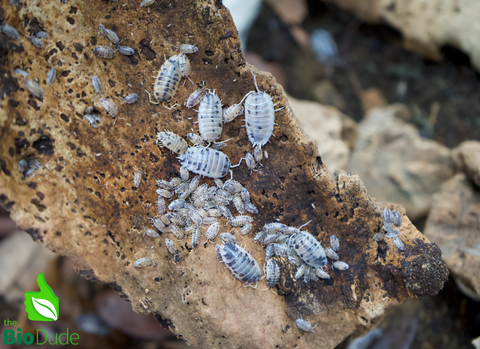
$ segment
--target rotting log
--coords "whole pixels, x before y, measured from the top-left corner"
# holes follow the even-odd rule
[[[108,283],[128,301],[136,312],[154,315],[160,323],[193,345],[204,348],[246,347],[253,348],[296,347],[332,348],[351,333],[360,334],[375,325],[387,309],[408,299],[436,294],[442,287],[448,273],[438,248],[427,240],[409,221],[401,207],[396,207],[403,214],[402,237],[407,249],[401,253],[391,241],[376,243],[371,237],[381,229],[383,205],[371,200],[359,176],[341,171],[331,174],[323,163],[315,145],[302,131],[288,104],[284,91],[269,74],[258,71],[245,62],[236,30],[229,13],[220,1],[159,1],[148,10],[131,1],[25,1],[18,11],[6,1],[2,2],[3,15],[21,34],[23,41],[15,43],[2,36],[2,94],[0,118],[0,200],[20,227],[48,249],[72,259],[79,274],[87,280]],[[156,133],[166,128],[182,136],[195,127],[196,112],[181,106],[171,110],[149,103],[143,88],[150,90],[154,73],[181,43],[197,44],[199,51],[191,56],[193,82],[216,90],[226,106],[236,103],[254,87],[251,69],[256,75],[259,88],[286,108],[276,113],[275,137],[264,148],[270,154],[259,171],[252,174],[244,165],[234,169],[234,178],[247,187],[260,212],[255,218],[254,231],[275,220],[297,227],[312,219],[306,229],[324,243],[332,233],[340,239],[340,258],[351,266],[348,271],[329,271],[333,279],[314,283],[293,282],[293,267],[281,259],[282,279],[276,293],[260,291],[266,286],[261,280],[257,289],[243,287],[216,259],[213,245],[190,250],[184,240],[181,244],[181,262],[175,264],[164,243],[167,233],[157,239],[141,236],[156,213],[156,181],[178,175],[179,163],[175,155],[155,144]],[[96,74],[103,83],[106,97],[113,99],[120,108],[120,118],[115,121],[104,113],[101,125],[94,129],[83,115],[85,108],[93,104],[102,111],[90,79]],[[91,55],[96,44],[109,45],[96,31],[99,23],[115,30],[127,45],[136,49],[136,55],[105,60]],[[235,164],[251,147],[239,117],[225,126],[222,139],[232,138],[224,151]],[[37,78],[45,93],[44,100],[33,97],[25,88],[25,79],[11,74],[19,67],[27,71],[30,78]],[[240,241],[262,266],[265,258],[263,247],[253,243],[251,233]],[[18,169],[19,161],[26,158],[38,160],[43,166],[28,177]],[[33,46],[25,37],[43,29],[49,33],[42,50]],[[314,333],[302,333],[294,324],[299,316],[319,324]],[[172,101],[181,104],[195,88],[187,81]],[[141,94],[140,102],[132,105],[121,104],[121,97],[134,92]],[[142,257],[152,257],[156,265],[135,269],[132,263]],[[57,80],[50,86],[44,81],[51,66],[57,66]],[[139,188],[133,186],[134,169],[144,171]]]

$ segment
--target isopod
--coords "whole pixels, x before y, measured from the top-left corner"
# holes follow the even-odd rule
[[[157,185],[163,189],[169,190],[173,190],[174,189],[174,185],[170,182],[165,180],[157,180]]]
[[[161,215],[165,214],[166,210],[166,204],[165,200],[162,196],[158,196],[157,203],[157,207],[159,215]]]
[[[143,235],[145,236],[146,235],[153,238],[158,238],[160,235],[155,231],[151,229],[146,229]]]
[[[179,83],[181,78],[181,74],[178,62],[178,56],[174,55],[164,62],[157,75],[156,80],[154,86],[154,95],[157,100],[161,102],[170,102],[175,95],[178,89]]]
[[[278,265],[274,260],[270,259],[267,262],[265,275],[266,273],[266,282],[268,287],[271,288],[276,286],[280,278],[280,269]]]
[[[217,244],[215,247],[215,253],[217,260],[220,260],[218,261],[223,262],[222,257],[220,252],[221,250],[221,246]]]
[[[126,96],[123,103],[132,104],[139,100],[139,96],[140,95],[133,93]]]
[[[148,257],[144,257],[139,259],[134,262],[134,267],[138,268],[145,267],[152,265],[152,259]]]
[[[11,39],[15,41],[18,41],[20,38],[20,36],[17,30],[13,27],[5,23],[1,27],[2,32],[8,36]]]
[[[157,1],[154,0],[143,0],[140,5],[140,7],[148,7],[152,5]]]
[[[220,238],[225,242],[236,243],[236,237],[229,233],[222,233],[221,235],[220,233]]]
[[[333,235],[331,236],[330,237],[330,241],[331,249],[334,251],[338,251],[340,246],[338,238],[334,235]]]
[[[134,185],[137,189],[138,188],[141,182],[142,176],[142,171],[138,170],[136,172],[135,170],[134,177]]]
[[[324,267],[327,263],[326,255],[325,251],[319,242],[315,238],[314,236],[307,232],[302,231],[298,234],[291,236],[294,237],[294,248],[299,257],[307,264],[312,267],[316,268],[320,268]]]
[[[160,132],[157,135],[157,142],[168,149],[174,153],[179,154],[183,154],[187,151],[188,145],[186,141],[183,138],[172,132],[164,130],[166,131]]]
[[[36,37],[40,39],[43,38],[47,38],[49,37],[48,33],[47,33],[44,31],[40,31],[36,33]]]
[[[123,55],[130,56],[135,54],[135,50],[127,46],[119,46],[118,48],[118,52]]]
[[[217,219],[214,217],[206,217],[205,219],[204,217],[203,224],[206,225],[210,225],[216,223],[217,223]]]
[[[253,146],[263,146],[268,142],[273,132],[275,121],[275,112],[274,105],[270,96],[264,92],[260,92],[256,83],[256,76],[252,73],[255,80],[255,85],[257,92],[250,92],[245,102],[245,121],[248,137]]]
[[[401,214],[397,211],[396,210],[392,210],[393,222],[394,225],[397,226],[401,226],[402,224],[402,218]]]
[[[171,223],[168,217],[168,214],[163,214],[160,218],[163,223],[167,226],[171,224]]]
[[[218,223],[212,223],[214,224],[210,225],[206,232],[206,237],[207,241],[210,241],[214,240],[218,233],[220,229],[220,224]]]
[[[179,177],[175,177],[170,180],[170,184],[174,187],[178,187],[181,183],[182,185],[182,179]]]
[[[222,189],[224,188],[224,184],[223,184],[222,180],[221,180],[217,178],[214,179],[215,184],[218,189]]]
[[[229,222],[232,226],[241,227],[245,226],[247,224],[252,223],[253,219],[252,217],[243,215],[239,215],[241,216],[236,216],[229,220]]]
[[[385,207],[383,213],[384,221],[387,223],[393,223],[393,217],[391,212],[386,208]]]
[[[96,75],[92,77],[92,86],[93,86],[96,93],[101,94],[103,91],[101,83],[98,77]]]
[[[263,230],[261,231],[255,235],[254,240],[255,243],[262,243],[267,235],[267,231]]]
[[[199,130],[200,134],[205,141],[209,142],[213,142],[219,139],[222,133],[223,127],[222,112],[221,103],[219,97],[213,92],[208,92],[205,96],[200,103],[198,115],[198,120]]]
[[[245,203],[249,203],[251,199],[250,200],[250,195],[249,191],[245,188],[242,188],[241,192],[240,193],[242,199]]]
[[[117,106],[112,100],[105,98],[101,98],[100,101],[101,104],[108,114],[115,118],[119,115],[119,111]]]
[[[314,329],[315,328],[319,325],[317,323],[313,328],[312,326],[309,322],[305,320],[300,318],[301,319],[297,319],[296,322],[297,327],[303,331],[308,332],[315,332]]]
[[[38,48],[43,48],[43,45],[40,39],[39,39],[35,37],[32,36],[28,37],[28,39],[32,44]]]
[[[194,177],[189,184],[189,190],[193,192],[196,190],[199,185],[200,181],[200,176],[198,175]]]
[[[99,57],[104,58],[110,59],[115,57],[115,54],[113,49],[107,46],[105,46],[99,45],[94,48],[94,54]]]
[[[247,202],[246,204],[245,202],[245,210],[250,213],[253,214],[258,214],[259,212],[255,205],[254,206],[251,202]]]
[[[400,232],[396,230],[393,230],[393,231],[386,234],[385,237],[388,238],[395,238],[400,236]]]
[[[315,270],[316,274],[319,278],[326,279],[330,279],[330,275],[325,272],[322,268],[316,268]]]
[[[15,74],[18,74],[22,76],[22,77],[26,77],[30,74],[29,73],[21,69],[17,68],[15,70]]]
[[[214,199],[217,203],[224,204],[228,204],[233,198],[231,194],[227,191],[223,189],[217,189],[215,195]]]
[[[166,231],[166,227],[164,223],[162,222],[160,218],[156,217],[152,218],[148,218],[151,219],[153,224],[156,229],[163,233],[167,232]]]
[[[181,53],[184,54],[192,54],[197,52],[198,50],[198,49],[195,45],[183,44],[179,47]]]
[[[84,112],[84,114],[89,114],[93,113],[94,109],[92,106],[90,106],[86,108]]]
[[[240,230],[240,232],[239,230],[240,235],[245,235],[247,234],[252,230],[253,226],[253,225],[249,223],[249,224],[244,225]]]
[[[233,217],[233,216],[230,211],[226,206],[222,205],[217,205],[217,207],[222,214],[227,220],[231,220]]]
[[[25,86],[30,93],[32,93],[33,96],[37,98],[43,99],[44,95],[44,93],[43,89],[36,81],[29,79],[25,82]]]
[[[256,162],[259,163],[263,160],[263,153],[261,149],[261,146],[257,145],[254,149],[253,155]]]
[[[111,41],[114,45],[118,45],[120,42],[120,41],[117,34],[113,31],[109,29],[106,29],[104,25],[103,24],[99,24],[98,27],[99,30],[101,35],[105,37],[107,39]],[[106,58],[112,58],[110,57],[103,57]]]
[[[191,246],[194,250],[200,243],[200,241],[201,233],[200,228],[197,226],[195,226],[195,228],[193,231],[191,239]]]
[[[295,274],[294,279],[298,280],[299,279],[304,275],[307,269],[307,265],[303,264],[297,269],[297,270]]]
[[[52,67],[47,74],[47,83],[51,85],[55,81],[56,75],[56,69],[53,67]]]
[[[205,141],[201,136],[194,133],[187,133],[187,137],[191,143],[195,146],[206,146],[207,144]]]
[[[383,241],[385,237],[386,236],[382,233],[376,233],[375,235],[374,233],[373,239],[378,242]]]
[[[239,195],[235,195],[233,199],[233,203],[236,209],[239,214],[243,214],[245,211],[245,205],[242,199]]]
[[[92,127],[97,128],[97,124],[101,123],[100,122],[100,118],[95,114],[85,114],[84,116],[90,123]]]
[[[189,147],[186,152],[178,157],[182,166],[184,166],[190,171],[211,178],[221,178],[228,174],[230,167],[230,161],[227,155],[219,151],[203,147]]]
[[[168,207],[169,210],[173,211],[177,211],[187,206],[185,200],[179,199],[175,199],[177,200],[172,201]]]
[[[174,195],[173,194],[171,191],[164,189],[160,188],[156,190],[156,193],[161,196],[165,198],[170,198]]]
[[[333,261],[332,267],[342,271],[345,270],[349,269],[349,265],[346,263],[342,261],[335,261],[334,263]]]
[[[399,237],[394,237],[393,240],[394,243],[397,248],[402,251],[406,248],[405,247],[402,241]]]
[[[189,58],[184,54],[180,54],[179,56],[178,54],[178,62],[180,71],[183,77],[187,77],[188,78],[191,73],[191,66]]]
[[[294,254],[290,254],[292,255],[288,255],[288,260],[293,264],[297,266],[299,266],[303,264],[302,260],[296,255]]]
[[[228,242],[221,246],[220,253],[223,261],[228,268],[240,281],[248,284],[252,284],[258,281],[261,275],[261,270],[255,259],[244,249],[240,246],[230,242]]]
[[[264,225],[263,229],[267,231],[269,234],[281,231],[288,226],[282,223],[269,223]]]
[[[270,259],[274,254],[274,247],[273,245],[275,244],[271,244],[267,246],[265,250],[266,258],[266,259]]]
[[[223,112],[223,120],[224,124],[228,123],[232,121],[237,117],[243,114],[244,110],[244,107],[240,104],[234,104],[229,107],[224,109]]]
[[[170,224],[169,227],[170,232],[179,240],[181,240],[185,238],[185,233],[183,229],[179,227],[174,224]]]
[[[40,162],[34,159],[34,158],[30,156],[20,160],[18,163],[18,170],[23,174],[22,179],[25,179],[29,177],[33,174],[35,170],[41,170],[43,167]]]
[[[326,247],[325,250],[327,257],[333,260],[338,260],[339,258],[339,257],[335,251],[331,248],[330,247]]]
[[[169,220],[171,221],[173,225],[175,225],[179,227],[185,227],[186,225],[186,223],[184,219],[179,215],[175,213],[171,212],[170,211],[167,215]]]
[[[185,106],[190,109],[197,105],[199,103],[200,103],[207,93],[207,91],[203,88],[201,88],[196,90],[191,94],[190,95],[185,103]]]
[[[168,250],[171,254],[175,256],[179,254],[179,252],[175,245],[173,241],[169,239],[165,239],[165,244]]]

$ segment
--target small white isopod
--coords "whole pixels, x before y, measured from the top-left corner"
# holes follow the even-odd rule
[[[245,205],[240,195],[235,195],[233,198],[233,203],[238,213],[242,215],[245,211]]]
[[[322,268],[316,268],[315,270],[316,274],[319,278],[326,279],[330,279],[330,275],[325,272]]]
[[[36,33],[36,37],[40,39],[45,38],[49,38],[48,32],[47,34],[45,31],[40,31]]]
[[[393,225],[394,224],[396,226],[401,226],[402,224],[402,218],[401,214],[397,211],[396,210],[392,210]]]
[[[297,319],[296,322],[297,327],[303,331],[308,332],[315,332],[314,329],[315,328],[319,325],[317,323],[313,328],[312,326],[309,322],[305,320],[300,318],[301,319]]]
[[[17,30],[13,27],[5,23],[1,27],[2,32],[8,36],[11,39],[15,41],[18,41],[20,38],[20,36]]]
[[[182,54],[192,54],[197,52],[198,50],[198,48],[194,45],[187,44],[184,44],[180,45],[179,49]]]
[[[395,245],[399,250],[404,251],[405,249],[405,247],[402,241],[399,237],[395,237],[394,236],[393,241]]]
[[[53,67],[52,67],[47,74],[47,83],[51,85],[52,85],[55,80],[56,76],[56,69]]]
[[[166,240],[165,238],[165,244],[169,252],[174,256],[179,255],[179,252],[175,245],[173,241],[167,238]]]
[[[101,123],[100,122],[100,118],[95,114],[85,114],[84,116],[90,123],[92,127],[97,128],[97,124]]]
[[[191,238],[191,246],[194,250],[200,243],[201,232],[199,226],[195,226],[195,228],[193,231]]]
[[[393,217],[391,212],[386,208],[385,207],[383,213],[384,221],[387,223],[393,223]]]
[[[152,265],[152,259],[148,257],[144,257],[139,259],[134,262],[134,267],[138,268],[145,267]]]
[[[113,31],[109,29],[105,29],[107,28],[102,24],[99,24],[98,27],[99,30],[101,35],[105,37],[107,39],[111,41],[114,45],[118,45],[120,42],[120,41],[117,34]],[[104,58],[108,58],[110,57],[106,57]]]
[[[179,240],[181,240],[185,238],[185,233],[183,229],[174,224],[170,224],[169,227],[170,232]]]
[[[263,230],[262,230],[255,235],[254,240],[255,243],[262,243],[267,235],[267,231]]]
[[[340,244],[338,239],[335,235],[331,235],[333,236],[330,236],[330,243],[331,247],[334,251],[338,251],[340,246]]]
[[[393,230],[393,231],[386,234],[385,237],[386,238],[396,238],[400,236],[400,232],[396,230]]]
[[[127,95],[122,103],[132,104],[139,100],[139,95],[134,93]]]
[[[142,177],[143,172],[139,170],[138,170],[134,172],[134,185],[137,189],[141,183]]]
[[[29,39],[28,40],[35,46],[41,49],[42,47],[43,49],[43,45],[40,39],[39,39],[35,37],[31,36],[27,38]]]
[[[210,225],[206,232],[206,240],[210,242],[215,239],[215,238],[218,234],[220,229],[220,224],[218,223],[214,223]]]
[[[141,1],[140,7],[148,7],[152,5],[154,5],[152,4],[157,2],[154,0],[142,0],[142,3]]]
[[[118,48],[118,52],[123,55],[130,56],[135,54],[135,50],[127,46],[119,46]]]
[[[349,269],[349,265],[346,263],[342,261],[335,261],[334,263],[333,261],[332,267],[342,271],[345,270]]]
[[[237,239],[236,241],[236,237],[229,233],[222,233],[221,235],[220,233],[220,238],[225,242],[236,243]]]
[[[170,131],[166,130],[157,134],[157,141],[160,145],[165,147],[174,153],[179,154],[183,154],[187,151],[188,145],[186,141],[180,136]]]
[[[325,250],[327,257],[333,260],[338,260],[339,258],[339,257],[335,251],[331,248],[329,247],[325,247]]]
[[[115,118],[118,117],[119,113],[119,111],[117,105],[110,99],[105,98],[101,98],[100,101],[101,104],[108,114]]]
[[[101,58],[105,58],[110,59],[115,57],[115,53],[113,49],[107,46],[105,46],[99,45],[94,48],[94,54],[99,57]]]
[[[173,190],[174,189],[174,185],[170,182],[165,180],[157,180],[157,185],[163,189],[169,190]]]
[[[259,212],[256,206],[251,203],[252,202],[249,202],[245,203],[245,210],[250,213],[253,214],[258,214]]]
[[[245,235],[247,234],[252,230],[253,226],[253,225],[249,223],[249,224],[244,225],[240,230],[240,232],[239,230],[240,235]]]
[[[30,93],[32,93],[33,96],[37,98],[43,99],[44,95],[44,93],[43,89],[36,81],[29,79],[25,82],[25,86]]]
[[[385,234],[381,233],[376,233],[375,235],[374,233],[373,239],[378,242],[383,241],[385,237]]]
[[[165,233],[167,228],[160,218],[156,217],[152,217],[154,218],[147,218],[153,221],[152,222],[152,223],[156,229],[163,233]]]
[[[322,268],[327,264],[327,260],[325,251],[321,245],[314,236],[307,232],[303,231],[298,234],[291,236],[294,237],[294,249],[297,254],[305,263],[314,268]]]
[[[99,76],[94,75],[92,78],[92,86],[93,86],[96,93],[101,94],[103,91],[101,83],[98,77]]]
[[[190,109],[197,105],[199,103],[200,103],[207,93],[207,91],[203,88],[201,88],[196,90],[191,94],[190,95],[185,103],[185,106]]]
[[[167,206],[166,205],[165,199],[161,196],[158,196],[157,203],[157,207],[159,215],[161,215],[165,214]]]
[[[198,120],[199,130],[200,134],[205,141],[210,142],[214,142],[220,138],[223,130],[222,109],[221,101],[217,95],[213,92],[208,92],[205,96],[200,103],[198,114]]]
[[[143,235],[144,236],[146,235],[153,238],[158,238],[160,235],[155,231],[151,229],[146,229]]]
[[[229,220],[229,223],[233,226],[238,227],[242,227],[246,225],[247,224],[252,223],[253,219],[252,217],[244,215],[239,215],[241,216],[236,216]]]
[[[180,54],[179,56],[178,54],[178,63],[180,71],[183,77],[185,77],[189,79],[189,77],[191,73],[191,66],[189,58],[184,54]]]

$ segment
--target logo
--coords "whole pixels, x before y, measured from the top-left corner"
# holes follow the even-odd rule
[[[43,273],[40,273],[37,278],[37,282],[41,292],[25,292],[25,301],[26,311],[28,314],[28,319],[32,321],[55,321],[58,319],[59,311],[59,298],[54,293],[50,286],[46,283],[45,278]]]

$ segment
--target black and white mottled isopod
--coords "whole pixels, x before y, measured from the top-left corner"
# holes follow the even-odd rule
[[[200,103],[207,93],[207,91],[203,88],[195,90],[191,95],[190,95],[185,103],[185,106],[190,109],[197,105],[199,103]]]
[[[331,247],[334,251],[338,251],[340,246],[340,244],[338,239],[335,235],[331,235],[333,236],[330,236],[330,243]]]
[[[396,210],[392,210],[393,225],[394,224],[396,226],[401,226],[402,224],[402,218],[401,214],[397,211]]]
[[[179,252],[175,245],[173,241],[169,239],[165,239],[165,244],[169,252],[174,256],[179,255]]]
[[[156,229],[163,233],[165,233],[167,228],[166,227],[164,223],[163,223],[159,217],[152,217],[154,218],[149,218],[152,222],[152,223]]]
[[[275,111],[273,102],[271,97],[264,92],[259,92],[259,90],[255,79],[255,84],[257,92],[250,92],[245,102],[245,121],[248,137],[253,146],[263,146],[268,142],[273,132],[275,121]],[[255,75],[252,72],[252,74],[256,80]]]
[[[181,137],[174,133],[170,131],[165,131],[157,133],[157,141],[160,145],[165,147],[174,153],[179,154],[183,154],[187,151],[188,145],[186,141]]]
[[[135,50],[127,46],[119,46],[118,48],[118,52],[123,55],[130,56],[135,54]]]
[[[190,171],[206,177],[215,178],[221,178],[228,174],[230,167],[230,161],[227,155],[219,151],[203,147],[189,147],[186,152],[178,157],[182,166],[184,166]]]
[[[178,62],[180,71],[183,77],[189,77],[191,73],[191,66],[189,58],[184,54],[180,54],[179,56],[178,54]]]
[[[198,114],[198,120],[199,130],[200,134],[205,141],[210,142],[214,142],[220,138],[222,133],[223,127],[222,112],[221,103],[219,97],[213,92],[208,92],[205,96],[200,103]]]
[[[20,38],[20,36],[17,30],[13,27],[5,23],[1,27],[2,32],[6,35],[11,39],[15,41],[18,41]]]
[[[258,264],[252,256],[244,249],[240,246],[230,242],[228,242],[221,246],[220,253],[223,261],[228,268],[240,281],[250,285],[258,281],[261,275],[261,270]]]
[[[314,329],[315,328],[319,325],[317,323],[313,328],[312,326],[309,322],[305,320],[300,318],[301,319],[297,319],[296,322],[297,327],[303,331],[308,332],[315,332]]]
[[[346,263],[342,261],[335,261],[334,263],[333,261],[332,267],[342,271],[345,270],[349,269],[349,265]]]
[[[276,286],[280,278],[280,269],[278,265],[274,260],[270,259],[267,261],[265,273],[266,275],[266,282],[268,287],[271,288]]]
[[[55,80],[56,76],[56,69],[53,67],[52,67],[47,74],[47,83],[51,85],[52,85]]]
[[[107,46],[105,46],[99,45],[94,48],[94,54],[99,57],[101,58],[105,58],[110,59],[115,57],[115,54],[113,49]]]
[[[315,238],[314,236],[307,232],[303,231],[298,234],[293,235],[294,239],[294,248],[299,257],[308,265],[314,268],[323,268],[327,264],[327,260],[325,251],[319,242]]]
[[[119,113],[118,107],[117,106],[112,100],[105,98],[101,98],[100,101],[101,104],[108,114],[115,118],[118,117]]]
[[[122,103],[132,104],[139,100],[139,95],[134,93],[127,95]]]
[[[96,93],[101,94],[103,91],[101,83],[99,78],[97,77],[99,76],[94,75],[92,78],[92,86],[93,86]]]
[[[198,50],[198,48],[194,45],[187,44],[184,44],[180,45],[179,49],[182,54],[192,54],[197,52]]]
[[[180,68],[178,62],[178,55],[174,55],[164,62],[157,75],[156,80],[154,84],[154,96],[158,101],[167,103],[171,101],[177,92],[181,76]]]
[[[92,127],[97,128],[97,124],[101,123],[100,122],[100,118],[95,114],[85,114],[84,116],[90,123]]]
[[[32,93],[33,96],[37,98],[43,99],[44,95],[44,93],[43,89],[36,81],[29,79],[25,82],[25,86],[30,93]]]
[[[218,234],[220,229],[220,224],[218,223],[212,223],[214,224],[210,225],[208,229],[207,228],[206,237],[207,241],[211,241],[210,242],[215,239],[215,238]]]
[[[242,215],[245,211],[245,205],[240,195],[235,195],[233,198],[233,203],[238,213]]]
[[[134,262],[134,267],[138,268],[145,267],[152,265],[152,259],[148,257],[144,257],[139,259]]]

